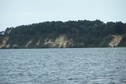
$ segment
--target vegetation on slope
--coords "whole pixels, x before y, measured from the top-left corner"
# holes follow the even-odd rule
[[[53,43],[56,39],[62,35],[65,35],[66,40],[67,38],[68,44],[67,41],[65,47],[106,47],[110,46],[108,45],[111,39],[112,39],[112,35],[123,35],[124,37],[118,46],[126,46],[126,23],[118,22],[111,22],[103,23],[102,21],[98,20],[92,21],[84,20],[80,20],[78,21],[69,21],[65,22],[59,21],[46,22],[33,24],[29,25],[24,25],[18,26],[14,28],[13,27],[9,28],[7,28],[4,34],[5,35],[0,35],[0,43],[1,45],[4,38],[4,37],[8,37],[9,38],[7,41],[5,46],[1,48],[7,47],[7,45],[9,45],[8,48],[26,48],[24,47],[31,48],[36,48],[53,47],[49,44],[45,44],[45,42],[49,42],[49,40]],[[62,46],[57,44],[56,46],[52,46],[55,47],[64,47]],[[30,42],[29,44],[27,43]]]

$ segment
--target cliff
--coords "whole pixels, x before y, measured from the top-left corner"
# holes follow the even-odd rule
[[[85,21],[73,21],[63,22],[59,21],[55,22],[46,22],[28,25],[23,25],[13,28],[14,27],[8,28],[3,32],[0,35],[0,48],[74,48],[93,47],[126,47],[126,24],[121,22],[115,22],[117,23],[111,22],[106,23],[106,24],[99,20],[91,21],[83,20]]]

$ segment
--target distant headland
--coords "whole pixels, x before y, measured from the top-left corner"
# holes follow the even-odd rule
[[[126,47],[126,23],[118,22],[109,22],[105,23],[99,20],[90,21],[88,20],[79,20],[77,21],[66,21],[68,22],[56,21],[46,22],[38,23],[27,25],[22,25],[20,26],[7,28],[5,31],[0,32],[0,48],[78,48],[97,47]]]

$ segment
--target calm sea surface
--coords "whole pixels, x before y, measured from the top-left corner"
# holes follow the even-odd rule
[[[126,84],[126,48],[76,48],[60,49],[56,48],[58,49],[0,49],[0,84]]]

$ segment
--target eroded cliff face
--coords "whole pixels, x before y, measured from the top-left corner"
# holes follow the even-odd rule
[[[112,35],[113,39],[110,41],[109,46],[112,47],[117,47],[123,38],[123,36],[121,35]]]
[[[72,43],[72,39],[70,39],[64,34],[65,35],[60,35],[56,38],[55,39],[49,38],[45,38],[44,41],[42,39],[38,39],[40,40],[34,42],[34,39],[29,39],[25,44],[24,42],[25,46],[24,44],[21,48],[28,48],[39,47],[43,46],[49,48],[65,48],[71,45],[72,45],[73,41]],[[0,40],[1,40],[0,47],[1,48],[20,48],[19,44],[15,43],[14,42],[11,46],[9,42],[8,43],[9,39],[9,36],[5,36],[1,39]]]
[[[41,38],[35,41],[35,39],[30,39],[23,44],[25,45],[20,46],[19,44],[14,42],[13,44],[9,43],[9,40],[12,40],[8,38],[10,37],[8,36],[3,36],[0,40],[0,48],[67,48],[72,46],[76,44],[75,43],[73,39],[68,38],[68,36],[64,34],[62,34],[58,36],[54,39],[50,38],[48,38],[48,37],[44,39],[41,39]],[[122,40],[124,36],[122,35],[109,35],[104,38],[103,39],[99,45],[100,46],[94,46],[97,47],[118,47]],[[80,44],[81,47],[81,43],[77,43]]]
[[[0,48],[7,47],[5,48],[9,48],[9,44],[7,44],[7,41],[10,39],[8,38],[10,37],[6,36],[2,38],[0,42]]]
[[[42,45],[46,47],[57,48],[55,47],[60,48],[62,48],[60,47],[65,48],[72,44],[72,39],[67,39],[69,38],[65,35],[61,35],[59,36],[55,39],[49,38],[45,38],[43,42],[41,39],[40,39],[33,44],[33,40],[34,39],[31,39],[26,43],[24,47],[27,48],[31,46],[32,44],[35,46],[42,46]]]
[[[58,38],[54,39],[48,39],[50,38],[45,39],[44,45],[47,45],[51,47],[61,47],[65,48],[72,44],[72,39],[68,39],[66,35],[60,35]]]

